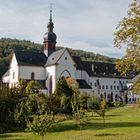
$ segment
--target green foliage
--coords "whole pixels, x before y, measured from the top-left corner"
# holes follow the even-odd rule
[[[90,95],[89,102],[88,100],[89,105],[89,109],[94,110],[98,110],[100,106],[100,101],[99,97],[94,95]]]
[[[89,106],[89,102],[90,96],[88,93],[81,93],[80,96],[80,108],[83,110],[88,110]]]
[[[100,109],[95,111],[97,112],[96,113],[100,115],[103,119],[103,124],[105,128],[105,117],[106,113],[105,115],[107,108],[106,100],[103,98],[101,98],[100,103]]]
[[[69,87],[65,78],[62,78],[58,80],[55,91],[55,95],[60,96],[61,103],[61,107],[60,112],[63,113],[68,114],[72,114],[71,98],[72,96],[72,89]]]
[[[119,23],[118,27],[116,29],[118,30],[115,32],[115,36],[114,43],[116,47],[120,47],[125,43],[129,46],[139,47],[139,43],[140,39],[139,37],[140,25],[139,27],[140,19],[140,4],[139,0],[132,0],[131,4],[130,5],[128,10],[128,14],[127,17],[123,18]]]
[[[58,80],[56,85],[55,94],[60,95],[70,96],[72,93],[72,91],[69,87],[65,78],[62,78]]]
[[[80,102],[79,101],[79,96],[80,92],[79,91],[79,86],[77,82],[70,77],[69,77],[65,79],[67,80],[66,81],[68,85],[71,90],[71,92],[70,101],[72,109],[72,113],[77,113],[79,109]]]
[[[118,27],[116,29],[114,41],[114,44],[115,46],[120,48],[121,47],[125,44],[127,47],[126,53],[124,57],[116,63],[116,67],[120,73],[121,72],[124,75],[130,75],[134,74],[138,72],[139,74],[140,70],[140,1],[138,0],[132,0],[132,1],[128,9],[128,13],[127,17],[123,18],[119,23]],[[134,86],[134,90],[135,92],[136,88],[140,89],[140,80],[139,83],[138,83],[135,88]]]
[[[5,89],[1,89],[0,92],[0,132],[2,132],[12,129],[14,129],[14,126],[16,126],[13,115],[14,109],[17,103],[18,103],[18,99],[14,97],[11,96],[9,92],[9,90]]]
[[[42,94],[30,94],[29,97],[24,98],[20,101],[22,102],[19,102],[15,109],[14,116],[15,120],[18,125],[19,126],[25,128],[27,124],[28,119],[33,115],[35,114],[40,115],[45,113],[46,111],[46,105],[47,107],[46,101],[46,97]]]
[[[10,92],[8,88],[0,88],[0,98],[9,97],[11,97]]]
[[[25,128],[26,126],[27,120],[30,114],[31,114],[27,106],[26,105],[26,100],[24,101],[22,101],[17,104],[14,111],[14,119],[17,125],[17,127],[21,128]]]
[[[58,113],[59,109],[60,111],[61,101],[60,96],[53,94],[49,96],[46,98],[46,109],[47,113],[54,115],[53,116],[57,113]]]
[[[0,57],[0,78],[8,69],[10,61],[9,58],[5,57]]]
[[[32,80],[27,84],[26,88],[26,92],[30,94],[39,93],[39,89],[43,88],[42,87],[37,81]]]
[[[54,121],[52,117],[47,115],[47,114],[43,115],[35,115],[33,116],[33,120],[28,122],[28,127],[31,132],[32,130],[32,132],[37,134],[41,136],[42,138],[42,140],[43,140],[45,135],[50,129],[50,127],[51,129],[54,123]]]
[[[19,91],[20,94],[22,95],[26,95],[26,93],[27,81],[23,79],[20,79],[17,87]]]
[[[140,93],[140,78],[135,82],[134,83],[133,88],[133,92],[136,94]]]
[[[72,115],[72,111],[73,113],[72,109],[71,100],[71,96],[67,96],[63,95],[62,97],[61,95],[61,107],[59,111],[61,112],[59,113],[67,114],[68,115]]]

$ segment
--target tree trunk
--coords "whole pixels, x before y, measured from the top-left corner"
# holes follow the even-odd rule
[[[105,117],[103,117],[103,125],[105,128]]]

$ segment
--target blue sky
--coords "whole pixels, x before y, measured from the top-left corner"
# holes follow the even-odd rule
[[[125,51],[122,48],[121,50],[113,47],[113,34],[118,23],[121,19],[127,15],[127,10],[131,0],[0,0],[0,37],[6,37],[13,38],[30,40],[39,43],[43,43],[43,34],[47,31],[46,27],[49,19],[49,7],[51,2],[53,5],[53,21],[55,26],[54,31],[57,35],[57,45],[76,49],[80,49],[97,53],[113,57],[117,57],[119,58],[123,56]]]

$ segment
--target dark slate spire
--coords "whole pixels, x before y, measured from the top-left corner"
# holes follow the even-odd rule
[[[54,24],[52,21],[52,3],[50,6],[50,17],[49,22],[47,26],[48,30],[48,32],[53,32]]]

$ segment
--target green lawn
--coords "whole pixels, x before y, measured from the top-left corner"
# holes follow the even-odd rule
[[[128,106],[124,107],[115,109],[112,109],[107,112],[106,121],[106,126],[104,129],[102,122],[103,122],[101,117],[99,117],[94,113],[92,117],[92,113],[87,114],[89,119],[89,124],[85,127],[81,134],[74,121],[71,120],[63,122],[56,127],[50,132],[46,134],[45,140],[139,140],[140,138],[140,108],[139,110],[137,109],[133,106]],[[5,140],[41,140],[41,138],[37,135],[27,132],[15,132],[13,133],[8,133],[0,134],[0,139]]]

